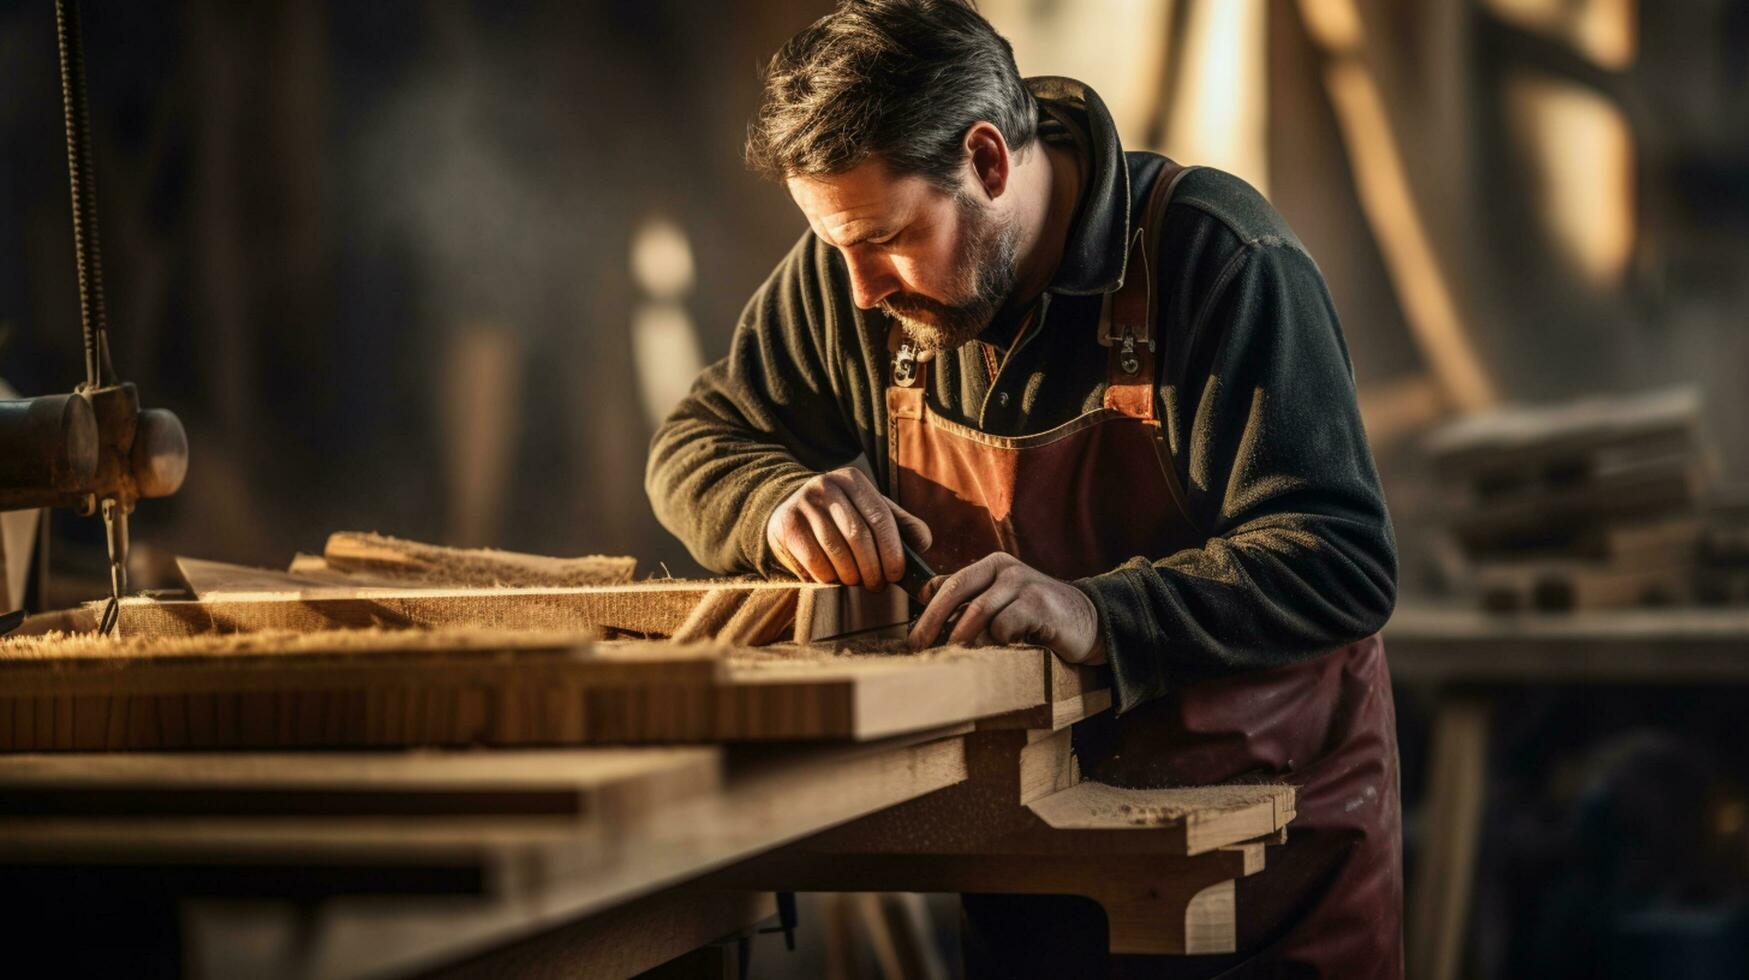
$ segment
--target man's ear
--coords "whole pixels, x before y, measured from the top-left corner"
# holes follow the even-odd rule
[[[995,200],[1005,191],[1011,175],[1012,160],[1005,140],[999,130],[989,122],[979,121],[966,132],[963,145],[969,159],[972,178],[990,200]]]

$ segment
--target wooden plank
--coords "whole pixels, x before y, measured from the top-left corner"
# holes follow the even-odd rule
[[[942,649],[915,655],[839,654],[799,647],[740,649],[641,641],[582,643],[535,634],[468,631],[453,633],[340,631],[320,634],[261,633],[156,642],[87,640],[28,646],[15,641],[0,645],[0,711],[10,711],[15,724],[0,731],[0,751],[386,747],[414,745],[512,745],[843,738],[870,740],[1044,705],[1049,653],[1037,648]],[[37,726],[37,700],[48,693],[110,718],[98,745],[82,726]],[[177,742],[166,741],[157,698],[175,698]]]
[[[492,629],[570,630],[594,628],[660,636],[670,636],[712,590],[728,587],[724,582],[661,581],[618,586],[506,588],[308,588],[282,593],[255,593],[209,601],[160,601],[144,598],[123,599],[118,630],[120,636],[180,636],[278,629],[307,630],[359,628],[429,628],[471,626]],[[735,585],[750,592],[766,590],[839,590],[838,586],[782,582],[749,581]]]
[[[622,821],[556,821],[522,817],[423,817],[278,820],[269,818],[0,819],[0,864],[90,864],[107,860],[149,866],[211,866],[239,868],[234,881],[249,882],[254,868],[339,867],[404,872],[426,869],[467,871],[486,887],[433,898],[335,897],[322,902],[321,929],[304,935],[307,973],[326,976],[397,975],[428,968],[553,928],[805,837],[823,829],[955,784],[967,778],[962,737],[922,736],[852,746],[776,747],[730,763],[723,787]]]
[[[322,556],[330,569],[384,576],[431,584],[491,586],[577,586],[628,583],[635,573],[635,559],[621,556],[592,555],[574,558],[559,558],[480,548],[474,549],[444,547],[367,532],[340,532],[330,534]]]
[[[163,754],[155,753],[0,755],[0,813],[9,815],[80,814],[467,814],[500,813],[579,817],[631,814],[716,789],[721,779],[722,751],[719,747],[533,750],[484,752],[238,753]]]
[[[504,588],[339,587],[301,576],[192,561],[189,566],[208,592],[197,601],[163,601],[147,598],[123,599],[117,633],[123,637],[168,637],[281,629],[303,631],[369,628],[407,629],[470,626],[491,629],[558,630],[598,629],[614,633],[667,638],[681,630],[699,607],[731,598],[722,624],[730,629],[719,641],[741,643],[779,638],[783,626],[794,620],[793,638],[804,643],[863,626],[904,620],[892,607],[904,597],[894,588],[875,595],[834,585],[785,581],[731,580],[697,581],[666,580],[612,586]],[[86,608],[81,623],[94,621],[95,604]],[[44,622],[41,627],[54,628],[73,624]],[[277,582],[282,587],[256,592]]]

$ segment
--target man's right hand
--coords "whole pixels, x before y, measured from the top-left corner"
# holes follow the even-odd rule
[[[933,539],[928,526],[879,492],[864,470],[848,466],[813,476],[774,510],[767,525],[767,539],[775,558],[803,580],[863,586],[873,591],[902,577],[904,565],[901,537],[919,551],[926,550]]]

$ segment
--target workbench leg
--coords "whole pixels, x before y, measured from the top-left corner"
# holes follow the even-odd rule
[[[1426,836],[1416,868],[1408,936],[1408,975],[1419,980],[1456,980],[1462,964],[1485,801],[1489,708],[1485,700],[1475,696],[1445,697],[1436,710],[1426,798]]]

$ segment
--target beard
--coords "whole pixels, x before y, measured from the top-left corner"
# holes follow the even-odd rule
[[[919,296],[897,294],[880,302],[879,310],[900,324],[907,337],[923,349],[938,352],[955,349],[976,338],[986,328],[1012,292],[1017,278],[1018,235],[1008,219],[986,213],[976,201],[962,193],[955,198],[967,229],[965,243],[954,278],[960,299],[947,303]]]

